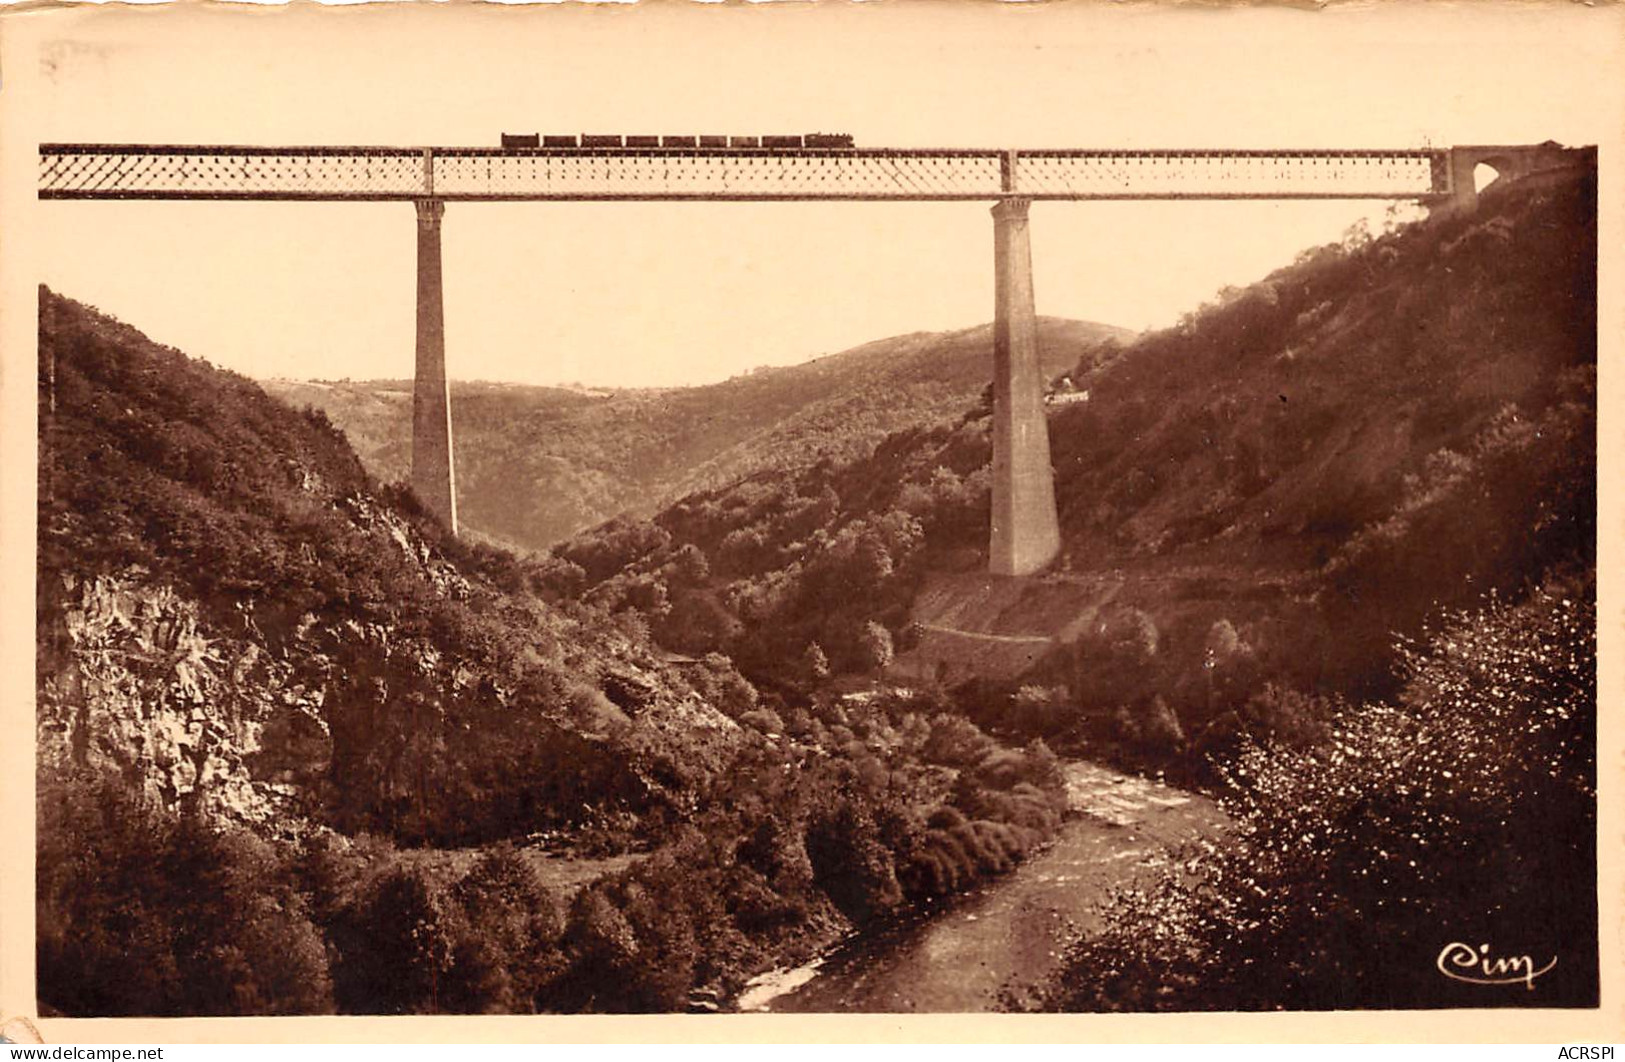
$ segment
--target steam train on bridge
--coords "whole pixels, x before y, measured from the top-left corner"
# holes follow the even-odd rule
[[[782,150],[817,149],[849,149],[855,147],[853,135],[817,133],[798,135],[728,136],[712,135],[671,136],[582,134],[574,135],[511,134],[502,133],[501,144],[502,149],[642,149],[651,148],[674,149],[759,149]]]

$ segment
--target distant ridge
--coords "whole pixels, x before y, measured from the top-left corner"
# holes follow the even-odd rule
[[[540,549],[623,512],[645,515],[693,490],[717,487],[762,470],[860,457],[889,433],[961,414],[972,407],[991,378],[991,325],[946,332],[918,332],[882,339],[793,366],[761,368],[715,384],[694,387],[614,390],[475,382],[453,384],[454,447],[463,523],[479,535],[529,549]],[[319,407],[344,431],[369,471],[384,481],[405,480],[410,464],[410,381],[314,382],[267,380],[261,386],[292,404]],[[1047,373],[1063,373],[1109,341],[1128,342],[1134,333],[1112,325],[1040,317],[1040,336]]]

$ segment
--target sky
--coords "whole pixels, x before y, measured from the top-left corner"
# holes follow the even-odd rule
[[[41,46],[38,90],[28,105],[37,140],[267,144],[494,145],[501,132],[849,132],[865,147],[1408,147],[1607,139],[1620,107],[1596,103],[1597,73],[1622,47],[1577,5],[1215,10],[1146,7],[898,3],[765,9],[667,4],[638,8],[99,11],[58,23]],[[986,203],[816,204],[448,204],[443,229],[448,370],[454,378],[608,386],[666,386],[714,381],[763,365],[794,363],[897,333],[970,327],[992,318],[992,224]],[[43,202],[34,214],[39,279],[189,353],[255,377],[366,379],[410,376],[414,341],[414,217],[410,204],[310,204]],[[1038,312],[1141,329],[1168,324],[1227,284],[1248,283],[1386,207],[1368,202],[1035,203],[1031,227]]]

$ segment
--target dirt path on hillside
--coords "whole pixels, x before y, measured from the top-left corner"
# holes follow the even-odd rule
[[[931,623],[923,623],[919,625],[923,630],[952,635],[989,642],[1008,644],[1029,644],[1048,645],[1053,641],[1052,637],[1037,635],[1004,635],[963,630]]]

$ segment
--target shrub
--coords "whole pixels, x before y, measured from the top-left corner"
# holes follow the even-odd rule
[[[931,732],[921,751],[922,758],[929,762],[952,767],[972,767],[997,749],[996,743],[971,722],[960,716],[941,714],[930,719]]]
[[[1141,741],[1154,748],[1179,749],[1185,744],[1185,732],[1176,714],[1160,694],[1153,697],[1139,723]]]
[[[571,905],[565,939],[573,958],[565,995],[559,1000],[567,1010],[625,1010],[618,1004],[624,997],[624,989],[639,973],[637,940],[630,922],[600,889],[586,889],[579,893]]]
[[[381,873],[355,904],[341,911],[330,932],[338,953],[334,968],[335,993],[344,1012],[364,1014],[434,1013],[442,1009],[442,984],[448,981],[461,932],[460,913],[445,887],[418,866],[402,862]]]
[[[804,841],[816,883],[848,918],[860,925],[893,911],[903,899],[890,852],[882,843],[874,817],[867,809],[849,800],[842,800],[809,820]]]
[[[559,945],[564,926],[555,900],[540,883],[530,863],[512,845],[501,845],[484,853],[469,874],[454,886],[453,897],[461,912],[465,930],[453,948],[452,969],[441,990],[444,1010],[465,1013],[522,1013],[532,1011],[565,968]]]
[[[892,636],[889,630],[880,623],[871,620],[866,622],[859,640],[859,657],[860,665],[863,669],[876,671],[886,668],[896,655]]]
[[[1183,736],[1177,720],[1159,694],[1135,705],[1120,704],[1112,716],[1112,730],[1115,737],[1140,752],[1171,752]]]
[[[1010,698],[1004,723],[1018,734],[1052,736],[1074,727],[1079,722],[1079,714],[1064,686],[1025,685],[1019,688]]]
[[[785,730],[785,724],[776,712],[768,709],[756,709],[746,712],[739,716],[739,722],[755,729],[765,734],[782,734]]]
[[[1305,693],[1266,682],[1264,687],[1249,698],[1240,713],[1250,733],[1258,738],[1294,747],[1303,747],[1317,744],[1325,739],[1331,719],[1347,710],[1338,698]]]
[[[703,697],[716,708],[736,719],[758,706],[759,696],[757,689],[737,670],[730,659],[718,653],[710,653],[703,659],[704,667],[695,670],[691,679]]]

